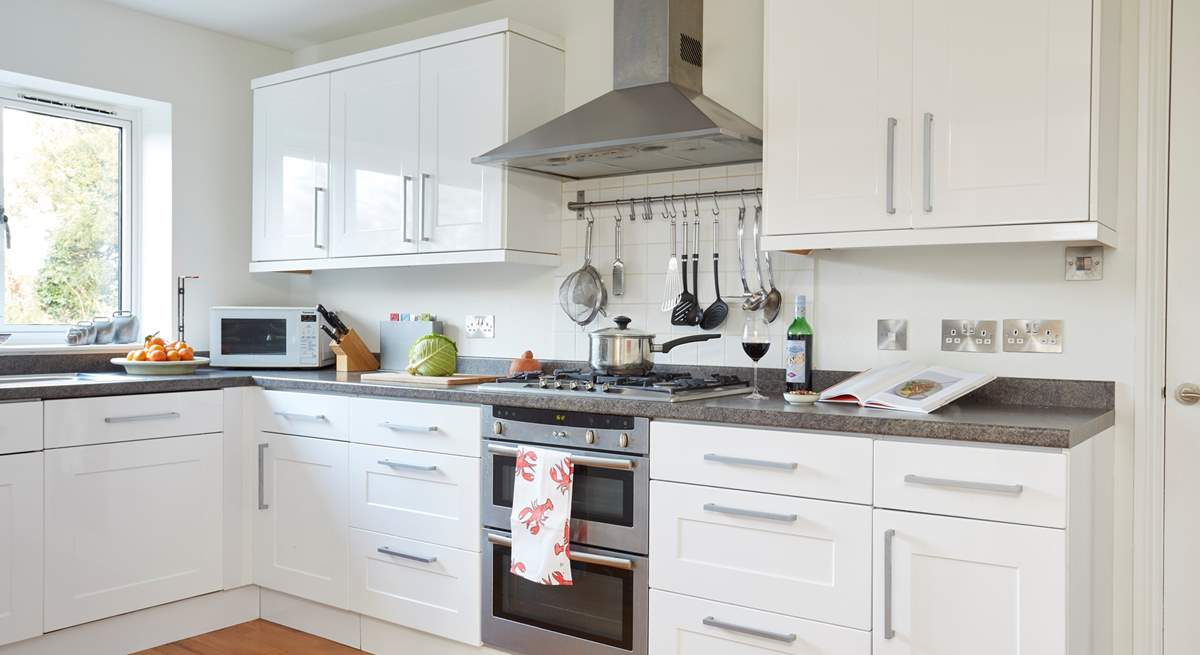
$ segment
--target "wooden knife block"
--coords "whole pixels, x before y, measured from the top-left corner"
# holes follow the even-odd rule
[[[355,330],[351,329],[347,334],[343,336],[340,342],[332,342],[329,347],[336,355],[336,370],[340,372],[357,372],[374,371],[379,369],[379,362],[372,353]]]

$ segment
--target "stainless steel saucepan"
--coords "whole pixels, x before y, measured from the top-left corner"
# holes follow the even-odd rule
[[[697,334],[670,340],[659,344],[654,343],[655,335],[639,330],[629,328],[630,318],[623,316],[619,316],[613,319],[617,326],[594,331],[589,334],[590,342],[589,363],[593,370],[610,375],[647,375],[653,368],[653,353],[657,352],[666,353],[680,345],[720,338],[720,334]]]

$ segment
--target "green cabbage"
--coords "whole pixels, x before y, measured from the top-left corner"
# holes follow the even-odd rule
[[[409,353],[409,365],[407,370],[410,374],[422,376],[449,376],[455,374],[457,363],[457,348],[455,342],[444,335],[436,334],[429,334],[419,338],[411,347]]]

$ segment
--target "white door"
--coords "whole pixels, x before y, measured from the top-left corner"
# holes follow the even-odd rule
[[[253,163],[252,258],[258,261],[327,257],[328,252],[328,170],[330,149],[329,130],[330,75],[318,75],[254,90]]]
[[[38,452],[0,457],[0,644],[12,643],[42,634],[43,572],[43,453]]]
[[[334,72],[331,79],[331,102],[330,107],[332,156],[329,185],[330,209],[330,256],[338,257],[411,253],[416,251],[415,182],[418,176],[420,55],[412,54]]]
[[[257,446],[260,468],[258,500],[254,534],[255,582],[264,587],[324,604],[342,608],[348,608],[348,443],[259,432]]]
[[[504,143],[506,134],[505,34],[500,34],[423,51],[420,55],[421,80],[420,99],[420,177],[418,181],[421,252],[436,252],[501,248],[503,244],[501,232],[504,172],[498,168],[471,164],[472,158]]]
[[[883,510],[874,511],[874,655],[1061,655],[1066,652],[1066,581],[1065,534],[1064,530]]]
[[[222,434],[209,434],[50,450],[45,452],[45,631],[49,631],[219,590],[222,586],[221,565]]]
[[[1195,342],[1195,327],[1200,320],[1200,305],[1196,301],[1196,291],[1200,286],[1200,258],[1195,257],[1200,244],[1200,144],[1200,2],[1181,0],[1174,2],[1173,16],[1170,151],[1166,390],[1164,589],[1163,609],[1164,655],[1192,655],[1200,642],[1200,540],[1200,477],[1195,474],[1200,465],[1200,404],[1186,404],[1175,397],[1181,384],[1200,384],[1200,345]]]
[[[912,171],[914,184],[914,226],[935,227],[1087,220],[1089,216],[1090,87],[1092,58],[1092,0],[914,0],[913,24],[914,80]]]
[[[911,1],[843,0],[768,0],[766,4],[766,135],[764,147],[765,233],[784,234],[910,228],[910,148],[915,128],[911,116],[912,49],[911,38]]]

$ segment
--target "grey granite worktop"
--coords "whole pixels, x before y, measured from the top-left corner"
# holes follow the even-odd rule
[[[1060,448],[1072,447],[1114,425],[1111,383],[1003,379],[930,415],[829,404],[806,406],[787,405],[778,394],[764,402],[735,397],[677,403],[610,399],[596,394],[551,396],[485,391],[473,385],[449,388],[362,382],[359,374],[346,374],[327,369],[312,371],[272,371],[201,369],[195,376],[136,377],[120,373],[89,373],[72,380],[52,380],[28,384],[0,384],[0,402],[199,390],[257,385],[267,389],[346,394],[403,399],[552,408],[643,416],[653,419],[710,422],[828,432],[941,439]],[[1052,399],[1056,406],[1032,404],[1038,399]]]

